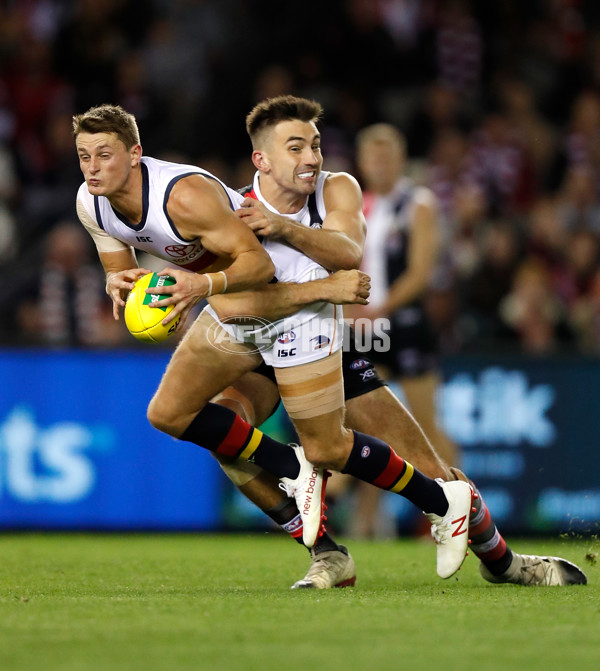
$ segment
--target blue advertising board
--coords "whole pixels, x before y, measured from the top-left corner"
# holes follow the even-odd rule
[[[444,361],[445,383],[439,398],[440,421],[452,439],[463,448],[463,469],[476,481],[496,519],[506,532],[577,532],[599,533],[600,524],[600,362],[596,359],[511,358],[494,360],[464,356]]]
[[[236,494],[209,453],[197,446],[173,440],[150,427],[145,410],[169,358],[169,350],[148,348],[112,352],[0,350],[0,528],[206,530],[270,525],[269,519]],[[467,356],[447,358],[443,363],[445,381],[439,396],[440,423],[462,450],[462,467],[478,484],[503,533],[599,532],[600,526],[600,361],[584,359],[496,359]],[[289,420],[281,410],[262,428],[282,441],[291,438]],[[398,518],[414,516],[413,507],[390,493],[384,500]]]
[[[221,500],[224,478],[212,455],[197,446],[177,441],[155,430],[146,420],[146,408],[168,360],[168,352],[147,349],[118,352],[57,352],[16,350],[0,352],[0,526],[6,528],[114,529],[215,529],[221,526]]]

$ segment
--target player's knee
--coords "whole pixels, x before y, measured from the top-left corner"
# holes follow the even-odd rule
[[[313,464],[318,467],[340,471],[345,465],[348,459],[349,451],[344,441],[314,440],[304,441],[303,446],[306,458]]]
[[[168,412],[164,405],[157,401],[155,396],[150,402],[147,409],[147,418],[149,422],[154,428],[171,436],[178,437],[186,429],[181,424],[180,420],[175,414]]]

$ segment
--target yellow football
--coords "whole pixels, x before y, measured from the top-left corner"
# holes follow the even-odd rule
[[[180,314],[165,326],[161,323],[164,319],[173,309],[173,305],[156,308],[150,307],[152,303],[164,299],[167,295],[146,293],[146,288],[169,286],[175,283],[174,277],[166,276],[161,276],[156,273],[148,273],[137,280],[127,299],[124,311],[124,316],[126,325],[131,334],[137,339],[144,342],[153,343],[163,342],[173,334],[180,320]]]

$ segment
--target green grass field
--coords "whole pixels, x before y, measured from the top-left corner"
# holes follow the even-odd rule
[[[435,547],[428,542],[412,540],[389,542],[350,542],[350,548],[358,567],[358,580],[354,589],[319,591],[290,591],[289,585],[304,574],[309,556],[293,542],[277,534],[244,536],[170,535],[4,535],[0,537],[0,671],[189,670],[288,670],[317,668],[375,671],[381,669],[521,670],[538,671],[600,669],[600,564],[591,563],[600,543],[596,540],[513,540],[515,550],[540,554],[558,554],[579,564],[588,573],[589,583],[586,587],[536,588],[486,584],[478,575],[476,558],[470,555],[458,575],[444,582],[435,575]]]

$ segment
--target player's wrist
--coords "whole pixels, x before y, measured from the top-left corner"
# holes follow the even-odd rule
[[[329,277],[311,281],[311,282],[306,283],[306,287],[309,288],[312,294],[310,297],[313,300],[331,302],[333,291],[332,282]]]
[[[280,240],[283,240],[291,244],[293,244],[295,233],[297,227],[297,223],[287,217],[280,215],[278,219],[279,221],[277,236]]]
[[[204,273],[203,276],[208,280],[208,290],[206,297],[225,293],[228,286],[228,278],[224,271],[220,271],[215,273]]]
[[[105,275],[105,289],[106,293],[110,295],[110,289],[111,291],[110,283],[112,278],[116,275],[117,275],[117,271],[107,271]]]

